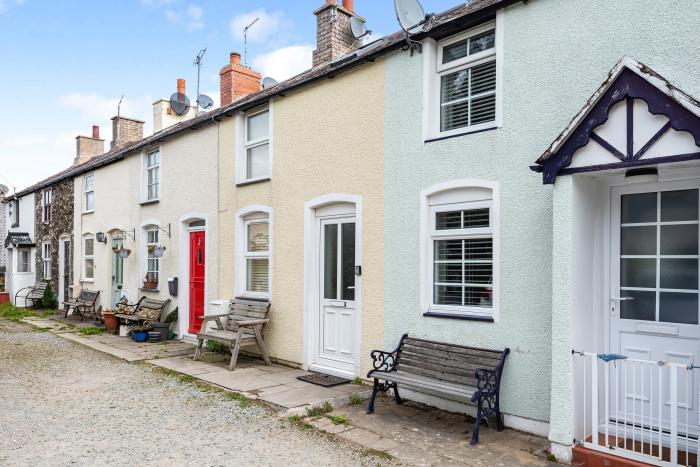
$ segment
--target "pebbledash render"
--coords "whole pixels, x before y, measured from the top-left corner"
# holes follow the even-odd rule
[[[668,6],[661,2],[589,2],[542,0],[518,3],[473,21],[460,32],[423,41],[423,54],[394,53],[385,60],[385,348],[393,348],[403,333],[459,344],[512,349],[507,359],[500,397],[506,425],[549,436],[558,457],[569,457],[574,440],[579,441],[591,432],[583,432],[585,382],[571,351],[621,353],[633,357],[698,362],[697,258],[676,274],[696,281],[689,291],[688,316],[670,318],[667,329],[635,328],[632,320],[615,320],[620,294],[619,278],[608,272],[617,269],[621,258],[604,252],[604,245],[610,245],[610,194],[646,178],[625,177],[625,167],[649,166],[658,171],[659,184],[637,185],[639,191],[657,192],[679,188],[697,190],[698,181],[680,182],[680,179],[698,177],[699,137],[670,131],[646,155],[682,155],[664,159],[669,165],[631,156],[622,163],[620,153],[627,153],[624,128],[622,132],[603,125],[595,130],[621,148],[615,156],[588,155],[595,166],[568,176],[565,169],[551,186],[553,163],[566,167],[566,162],[544,162],[545,180],[534,162],[555,139],[564,145],[566,127],[588,102],[591,107],[624,68],[657,83],[661,97],[651,92],[647,100],[683,95],[700,96],[700,41],[693,25],[700,20],[700,11],[687,1],[675,6],[683,13],[668,15]],[[666,117],[659,115],[648,116],[644,99],[636,99],[632,111],[637,122],[632,136],[635,152],[663,125]],[[478,88],[478,100],[471,100],[472,108],[452,104],[445,93],[450,77],[467,69]],[[446,238],[463,239],[464,271],[449,271],[441,264],[438,248],[447,248]],[[440,220],[452,214],[473,220],[488,209],[488,220],[449,236]],[[473,60],[465,51],[464,58],[454,60],[455,44],[475,43]],[[677,332],[677,321],[694,323],[680,340],[656,332]],[[487,249],[486,261],[470,261],[468,246]],[[616,321],[627,321],[633,324],[627,335],[614,330],[620,328]],[[597,136],[580,151],[602,149]],[[697,113],[687,112],[690,128],[698,126]],[[421,395],[420,398],[454,408],[458,405]],[[580,115],[580,125],[587,125],[586,108]],[[618,80],[618,96],[628,88]],[[574,156],[572,166],[587,165]],[[697,237],[697,222],[688,235]],[[622,118],[617,105],[614,118]],[[697,397],[691,404],[697,413]],[[652,324],[665,325],[652,317]]]

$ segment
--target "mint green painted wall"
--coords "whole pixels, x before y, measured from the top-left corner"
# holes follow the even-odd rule
[[[625,53],[648,65],[693,96],[700,96],[700,40],[696,28],[700,21],[700,9],[694,1],[622,0],[536,0],[507,8],[504,13],[504,126],[500,129],[422,144],[422,55],[396,52],[386,61],[385,212],[385,347],[393,347],[402,333],[465,344],[513,349],[506,365],[502,393],[503,412],[543,421],[563,415],[553,423],[553,439],[566,444],[570,431],[569,376],[553,377],[552,360],[568,375],[568,357],[561,355],[570,350],[562,331],[569,328],[567,310],[552,314],[553,294],[567,293],[571,286],[564,256],[552,265],[553,237],[553,187],[542,185],[541,177],[528,168],[559,134]],[[500,320],[494,324],[423,317],[419,302],[419,191],[442,182],[461,178],[493,180],[500,182],[501,261],[500,298]],[[560,219],[559,245],[565,245],[566,222]],[[553,319],[556,338],[553,354],[552,337]],[[554,292],[552,277],[558,277]],[[550,408],[550,386],[553,396]]]

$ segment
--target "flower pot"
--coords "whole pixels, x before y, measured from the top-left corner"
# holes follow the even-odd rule
[[[126,325],[120,325],[119,328],[119,336],[122,337],[127,337],[129,333],[129,327]]]
[[[148,336],[148,331],[132,331],[131,334],[133,340],[137,342],[144,342],[147,340]]]
[[[144,289],[149,289],[153,290],[157,289],[158,283],[154,281],[144,281],[143,286]]]
[[[10,300],[10,296],[8,292],[0,292],[0,304],[8,303]]]
[[[103,319],[107,332],[111,333],[115,332],[119,324],[119,320],[115,317],[113,312],[109,311],[104,311],[102,314]]]

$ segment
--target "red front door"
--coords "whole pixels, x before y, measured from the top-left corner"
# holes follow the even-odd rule
[[[205,232],[199,231],[190,233],[190,257],[189,280],[189,334],[197,334],[200,330],[202,321],[201,317],[204,313],[205,264]]]

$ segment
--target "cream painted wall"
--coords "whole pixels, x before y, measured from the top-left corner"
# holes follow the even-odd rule
[[[220,124],[220,213],[220,299],[234,296],[236,254],[235,245],[236,211],[251,205],[266,205],[272,208],[272,294],[271,323],[266,337],[271,355],[278,359],[298,364],[304,363],[304,204],[320,196],[335,193],[358,195],[362,198],[362,232],[361,321],[360,374],[364,375],[370,366],[369,351],[383,346],[383,256],[384,252],[383,221],[384,206],[383,187],[384,116],[382,111],[384,96],[384,61],[378,61],[275,100],[272,106],[273,123],[272,127],[273,164],[272,181],[235,187],[235,119],[228,119]]]
[[[108,233],[123,229],[131,234],[135,231],[135,240],[126,235],[124,245],[133,251],[124,262],[124,290],[132,303],[145,294],[154,298],[171,299],[170,310],[180,307],[180,333],[184,332],[187,319],[188,273],[189,269],[187,221],[203,218],[206,222],[206,293],[205,302],[217,296],[217,199],[217,125],[212,125],[194,132],[189,132],[161,144],[161,182],[160,201],[153,203],[142,203],[143,153],[130,154],[123,160],[95,170],[95,209],[93,213],[83,214],[83,176],[76,180],[75,187],[76,204],[75,223],[76,234],[74,276],[77,291],[82,287],[100,291],[100,303],[105,309],[111,306],[112,257],[111,236],[107,244],[95,243],[95,279],[93,283],[81,281],[83,267],[82,238],[88,233],[104,232]],[[161,260],[159,291],[140,290],[145,274],[145,232],[143,227],[148,224],[156,224],[167,230],[170,223],[171,238],[161,230],[160,243],[167,248]],[[167,279],[178,276],[180,282],[178,297],[169,296]]]

